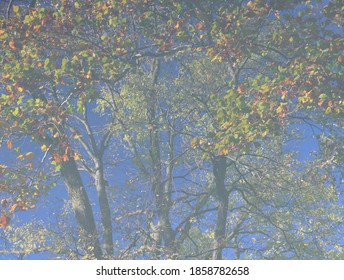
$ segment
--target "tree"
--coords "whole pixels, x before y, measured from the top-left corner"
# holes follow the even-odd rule
[[[56,181],[46,163],[49,159],[56,174],[62,178],[67,189],[80,231],[82,254],[87,258],[112,258],[114,253],[113,210],[118,205],[109,200],[108,168],[113,174],[116,159],[106,151],[117,151],[122,157],[125,148],[141,178],[135,191],[149,187],[148,197],[155,206],[138,211],[146,228],[138,230],[145,238],[132,231],[129,235],[129,246],[122,253],[127,256],[135,250],[156,258],[181,258],[186,243],[195,248],[194,256],[222,259],[228,246],[234,249],[236,257],[274,257],[291,256],[299,258],[307,257],[306,248],[295,245],[310,242],[310,236],[290,240],[290,231],[275,222],[284,219],[277,206],[298,191],[284,186],[286,176],[290,185],[311,189],[310,185],[297,178],[318,179],[318,188],[336,186],[343,162],[342,33],[336,26],[342,22],[341,1],[286,1],[282,3],[271,1],[150,1],[65,1],[33,1],[27,6],[9,1],[0,24],[1,53],[1,73],[0,122],[2,142],[22,160],[18,166],[1,163],[2,192],[12,195],[3,199],[9,210],[4,212],[1,224],[7,227],[12,209],[24,210],[37,201],[34,189],[48,189],[46,182]],[[273,155],[282,158],[276,162],[269,153],[273,144],[290,140],[292,130],[301,125],[311,127],[319,141],[318,158],[309,164],[327,178],[308,177],[310,167],[295,168],[287,163],[291,158],[283,150],[283,146]],[[285,244],[273,250],[262,240],[258,249],[245,239],[256,221],[249,220],[250,215],[256,216],[263,233]],[[96,186],[102,229],[101,246],[91,203],[85,188],[85,179]],[[213,244],[210,251],[201,253],[195,238]],[[265,168],[274,162],[284,167],[276,170],[276,179]],[[20,139],[29,139],[35,143],[24,149],[20,149]],[[300,222],[291,215],[285,220],[291,228]],[[128,205],[121,212],[124,216],[132,216]],[[263,254],[251,254],[248,244]],[[313,192],[311,198],[318,202],[319,197]],[[337,214],[337,207],[325,210]],[[267,215],[276,216],[276,221],[268,220]],[[197,226],[203,219],[206,227]],[[293,212],[299,218],[301,212]],[[309,203],[309,214],[313,206]],[[269,214],[263,211],[267,206]]]

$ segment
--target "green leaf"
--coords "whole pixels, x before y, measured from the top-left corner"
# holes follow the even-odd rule
[[[48,58],[46,58],[44,62],[44,68],[47,72],[49,69],[50,63],[50,59]]]
[[[19,108],[17,106],[12,112],[13,116],[16,116],[14,117],[18,116],[19,112]]]

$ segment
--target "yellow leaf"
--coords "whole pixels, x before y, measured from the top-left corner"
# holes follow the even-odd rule
[[[90,69],[87,73],[86,78],[89,79],[91,78],[91,73]]]
[[[38,32],[40,30],[41,26],[42,25],[37,24],[33,26],[35,27],[33,28],[35,32]]]
[[[26,159],[24,158],[26,157],[22,154],[18,156],[17,159],[22,160]]]
[[[44,143],[41,147],[42,152],[43,151],[46,151],[47,149],[47,147]]]
[[[191,143],[191,147],[193,148],[197,147],[200,143],[200,140],[199,139],[195,137],[195,138],[192,139],[190,145]]]
[[[30,159],[34,157],[34,153],[33,152],[29,152],[25,154],[25,158],[28,159]]]
[[[19,6],[13,6],[13,11],[14,13],[18,13],[19,11]]]
[[[80,160],[81,158],[79,154],[77,153],[75,153],[74,156],[74,160]]]
[[[75,139],[80,139],[81,137],[81,135],[80,134],[76,134],[72,137]]]
[[[217,60],[218,59],[218,55],[214,56],[211,60],[211,62],[213,62]]]

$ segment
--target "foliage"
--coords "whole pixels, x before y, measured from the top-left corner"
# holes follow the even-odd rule
[[[342,258],[341,240],[338,235],[342,213],[340,185],[343,167],[343,34],[340,28],[343,22],[343,9],[339,0],[325,1],[167,1],[163,0],[85,1],[34,1],[28,6],[10,1],[0,22],[0,132],[2,157],[0,163],[1,227],[12,236],[13,251],[34,252],[38,245],[55,254],[60,254],[55,248],[29,233],[36,225],[31,224],[15,229],[10,228],[15,211],[33,209],[43,196],[58,183],[65,184],[78,227],[75,242],[59,243],[65,257],[80,258],[215,258],[214,250],[229,258]],[[302,135],[296,128],[312,130],[317,146],[311,159],[300,162],[296,155],[285,151],[289,141]],[[18,236],[26,236],[28,244],[17,244]],[[97,196],[100,215],[91,208]],[[47,228],[38,226],[36,230],[46,236]],[[96,196],[92,193],[85,185],[95,185]],[[53,239],[63,240],[59,231]]]

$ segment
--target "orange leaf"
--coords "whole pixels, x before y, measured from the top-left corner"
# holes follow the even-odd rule
[[[338,60],[339,64],[340,63],[343,61],[343,57],[341,56],[339,56],[337,60]]]
[[[238,93],[240,93],[240,94],[244,92],[244,88],[242,84],[240,84],[237,89]]]
[[[14,203],[14,205],[13,203],[9,209],[9,211],[13,213],[19,206],[19,204],[18,203]]]
[[[16,50],[17,49],[15,45],[15,43],[12,39],[9,43],[9,47],[13,50]]]
[[[8,139],[7,144],[8,149],[12,149],[13,148],[13,144],[11,140],[9,140]]]
[[[33,167],[33,163],[31,162],[27,163],[24,165],[29,168],[32,168]]]
[[[202,30],[204,28],[204,24],[201,22],[199,22],[199,24],[198,22],[196,26],[198,30]]]
[[[63,161],[66,162],[70,159],[68,157],[65,153],[62,157]]]

